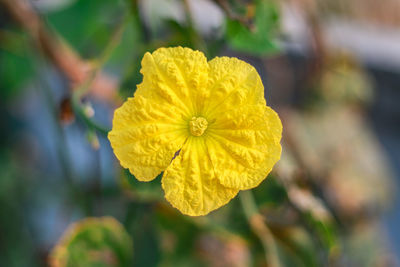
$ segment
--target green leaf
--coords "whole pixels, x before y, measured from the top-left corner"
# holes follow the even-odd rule
[[[114,1],[102,0],[78,0],[73,4],[62,10],[47,15],[47,19],[49,23],[55,30],[62,37],[77,50],[84,58],[96,56],[111,37],[114,26],[118,21],[122,7]]]
[[[6,51],[0,49],[0,76],[2,80],[0,86],[0,99],[4,100],[12,97],[16,95],[22,88],[23,84],[28,78],[32,77],[33,71],[32,64],[31,66],[29,59],[25,55],[13,53]]]
[[[264,55],[278,52],[279,50],[275,40],[276,35],[279,25],[279,17],[278,6],[274,1],[264,0],[258,0],[256,2],[254,22],[254,28],[250,29],[237,20],[227,19],[227,39],[232,48],[236,50],[257,55]]]
[[[53,250],[50,256],[50,260],[51,266],[64,267],[78,267],[82,266],[89,267],[104,267],[108,266],[123,267],[132,265],[133,246],[132,241],[129,235],[120,223],[111,217],[103,217],[99,218],[87,218],[73,224],[69,227],[60,241]]]
[[[161,180],[162,174],[158,175],[156,179],[148,182],[142,182],[137,180],[128,170],[124,170],[122,177],[121,185],[132,198],[141,202],[148,202],[159,201],[164,199],[164,194],[161,188]]]
[[[172,266],[179,265],[176,263],[181,263],[190,260],[193,256],[195,248],[195,243],[202,230],[196,225],[195,225],[191,219],[169,208],[159,208],[157,214],[157,222],[160,234],[164,244],[163,251],[163,258],[164,264]]]
[[[277,206],[278,206],[282,205],[287,199],[287,194],[284,188],[277,182],[277,178],[272,175],[268,175],[270,176],[264,180],[261,184],[252,190],[255,198],[258,204],[262,206],[264,205]]]

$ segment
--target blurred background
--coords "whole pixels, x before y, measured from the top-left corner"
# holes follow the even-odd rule
[[[397,196],[400,177],[400,1],[396,0],[149,0],[0,0],[0,266],[386,266],[400,266],[400,200]],[[268,178],[258,187],[234,199],[227,205],[205,217],[194,218],[182,215],[164,200],[159,177],[151,183],[140,183],[119,165],[106,138],[115,108],[134,93],[137,84],[141,82],[140,63],[143,53],[163,47],[180,45],[203,51],[209,59],[222,55],[238,57],[255,66],[263,79],[267,103],[277,110],[283,122],[282,158]],[[250,206],[254,213],[249,215],[245,208]]]

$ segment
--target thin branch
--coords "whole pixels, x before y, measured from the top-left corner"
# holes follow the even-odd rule
[[[191,8],[190,10],[190,5],[189,0],[183,0],[183,7],[186,14],[186,17],[187,25],[189,29],[189,36],[191,40],[193,47],[202,51],[206,53],[207,55],[207,47],[201,35],[202,34],[199,34],[195,28]]]
[[[120,43],[122,36],[130,17],[129,14],[129,9],[127,9],[125,14],[120,24],[116,28],[112,36],[110,41],[104,49],[102,53],[100,54],[99,59],[96,65],[91,72],[88,78],[80,85],[73,89],[72,98],[72,106],[74,111],[83,121],[88,127],[92,129],[97,131],[106,136],[110,130],[106,127],[99,124],[92,120],[92,118],[86,114],[85,109],[81,103],[81,98],[88,93],[88,91],[95,79],[101,72],[101,70],[112,54],[116,48]]]
[[[289,149],[293,158],[298,165],[300,170],[302,170],[303,177],[302,177],[311,188],[314,195],[321,199],[335,220],[337,224],[343,225],[343,223],[340,216],[335,209],[331,202],[327,197],[323,189],[317,182],[318,181],[326,182],[324,180],[328,175],[326,170],[319,171],[312,168],[309,168],[307,163],[302,156],[301,150],[295,140],[293,134],[294,130],[292,126],[291,119],[291,112],[288,110],[283,110],[281,112],[283,128],[286,129],[283,133],[282,140],[287,145],[287,149]]]
[[[58,36],[50,31],[40,17],[35,11],[28,0],[0,0],[0,5],[4,6],[6,10],[10,15],[22,28],[29,36],[39,51],[56,67],[66,76],[71,83],[71,89],[87,80],[89,74],[92,67],[90,63],[84,60],[64,41]],[[97,97],[111,102],[116,98],[117,84],[114,78],[101,72],[96,78],[91,87],[91,92]]]
[[[259,212],[253,195],[251,191],[247,190],[239,193],[240,200],[247,220],[251,228],[255,235],[259,238],[263,245],[265,251],[266,261],[269,267],[280,267],[281,265],[279,258],[275,241],[273,236],[270,230],[266,224],[263,217]]]
[[[237,14],[233,12],[227,0],[214,0],[214,1],[224,12],[227,17],[231,20],[237,21],[250,30],[252,30],[254,29],[254,25],[252,22],[252,20],[245,16],[242,16]]]
[[[101,74],[101,70],[112,54],[121,41],[121,39],[127,24],[128,24],[130,16],[129,15],[129,9],[127,9],[120,24],[116,28],[113,33],[112,37],[111,37],[109,42],[99,56],[99,58],[96,63],[93,67],[90,73],[84,82],[75,88],[73,94],[80,98],[86,94],[90,88],[91,85],[97,76]]]

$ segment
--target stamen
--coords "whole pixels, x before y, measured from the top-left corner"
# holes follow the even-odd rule
[[[202,136],[206,129],[207,129],[208,123],[206,119],[202,117],[192,117],[191,121],[189,123],[190,133],[195,136]]]

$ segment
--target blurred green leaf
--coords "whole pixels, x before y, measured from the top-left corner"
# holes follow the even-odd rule
[[[47,16],[48,21],[58,34],[62,36],[70,44],[82,55],[86,58],[96,56],[108,42],[114,28],[113,26],[118,23],[121,18],[122,8],[118,1],[98,0],[78,0],[72,5],[68,6],[68,8],[52,13]]]
[[[161,187],[161,180],[162,174],[158,175],[154,180],[147,182],[142,182],[137,180],[128,170],[124,170],[123,172],[121,184],[123,188],[127,190],[128,195],[129,195],[134,199],[139,201],[148,202],[156,201],[161,200],[165,197]]]
[[[194,29],[187,26],[174,20],[168,19],[170,20],[165,20],[165,23],[170,31],[170,40],[169,45],[172,46],[178,46],[178,45],[187,47],[194,48],[196,44],[193,43],[193,35],[195,30]]]
[[[31,77],[33,73],[33,69],[28,58],[23,54],[19,54],[7,51],[0,49],[0,75],[1,79],[0,88],[0,99],[3,100],[7,99],[17,94],[21,88],[23,84],[27,79]]]
[[[5,146],[0,146],[0,166],[1,170],[0,177],[0,207],[1,235],[0,252],[1,266],[39,266],[36,253],[38,249],[32,237],[31,232],[27,231],[26,222],[26,206],[23,204],[31,199],[27,199],[28,192],[32,191],[34,187],[32,179],[25,173],[27,169],[21,168],[21,162],[14,161],[12,155],[7,152]]]
[[[331,255],[335,256],[339,251],[338,237],[338,233],[336,228],[333,223],[326,222],[313,218],[311,220],[314,226],[317,233],[321,239],[324,245],[326,246],[329,256]]]
[[[132,241],[129,235],[120,223],[111,217],[104,217],[100,218],[87,218],[73,224],[69,227],[60,241],[53,250],[50,257],[51,266],[64,267],[88,267],[92,266],[101,267],[113,266],[118,267],[131,266],[133,253]]]
[[[252,190],[253,193],[256,200],[259,205],[265,205],[265,204],[269,205],[278,206],[282,204],[283,202],[287,200],[287,194],[284,187],[282,187],[277,181],[275,176],[269,175],[269,177],[263,181],[260,185]]]
[[[159,232],[156,227],[156,215],[155,211],[156,203],[142,202],[131,202],[128,206],[125,224],[135,243],[140,245],[135,246],[135,254],[132,266],[157,266],[161,259],[160,244],[160,239]]]
[[[295,266],[305,266],[309,267],[314,266],[318,266],[318,260],[316,250],[316,246],[313,242],[312,238],[307,231],[302,228],[298,226],[293,225],[293,226],[278,228],[272,228],[275,237],[278,241],[278,248],[280,248],[280,254],[283,254],[281,258],[285,259],[290,258],[294,263],[295,261]],[[286,265],[288,266],[294,266],[293,265]]]
[[[265,0],[257,0],[256,2],[254,20],[254,28],[250,29],[237,20],[227,19],[227,39],[232,48],[236,50],[257,55],[263,55],[278,52],[279,50],[275,40],[276,35],[279,24],[279,16],[278,7],[275,1]]]
[[[188,262],[193,261],[194,252],[195,248],[195,243],[201,231],[201,230],[190,218],[186,217],[175,210],[171,208],[158,209],[157,216],[157,221],[160,231],[160,235],[162,239],[163,257],[163,266],[187,266]]]
[[[130,69],[134,65],[140,64],[142,55],[142,44],[140,39],[139,28],[140,27],[132,17],[130,17],[124,29],[122,37],[116,48],[113,51],[108,61],[107,60],[106,68],[111,68],[113,73],[117,74],[119,76],[124,76],[126,71]],[[138,70],[136,71],[140,74]],[[140,59],[137,58],[140,57]]]

